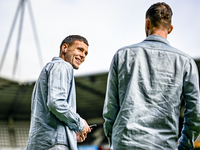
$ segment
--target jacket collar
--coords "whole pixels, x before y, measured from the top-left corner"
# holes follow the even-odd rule
[[[63,61],[64,61],[62,58],[58,57],[53,57],[52,61],[58,60]]]
[[[63,62],[67,64],[72,67],[73,70],[73,68],[71,64],[68,62],[59,57],[54,57],[53,56],[52,61],[56,61]]]
[[[160,36],[156,35],[150,35],[143,41],[157,41],[162,42],[168,45],[170,45],[169,41],[166,39]]]

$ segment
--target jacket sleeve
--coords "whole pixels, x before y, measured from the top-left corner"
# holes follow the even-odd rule
[[[85,126],[84,120],[78,115],[69,103],[70,102],[74,102],[77,100],[74,100],[75,96],[72,96],[73,91],[71,86],[75,86],[73,82],[74,79],[73,74],[73,68],[69,67],[67,67],[61,63],[59,65],[53,66],[49,72],[48,79],[48,92],[47,105],[49,109],[59,120],[63,122],[72,130],[79,132],[83,130]]]
[[[109,72],[107,82],[107,87],[105,100],[103,110],[103,117],[105,121],[104,124],[104,131],[107,138],[111,146],[112,138],[111,140],[112,134],[112,128],[118,113],[119,109],[119,105],[118,88],[118,83],[117,66],[117,55],[115,55],[112,61]]]
[[[198,136],[200,132],[200,102],[199,87],[199,83],[198,70],[195,63],[193,59],[191,59],[189,63],[186,64],[186,70],[183,83],[183,97],[185,102],[184,119],[181,137],[179,138],[179,142],[178,149],[180,150],[184,150],[194,148],[194,142]]]

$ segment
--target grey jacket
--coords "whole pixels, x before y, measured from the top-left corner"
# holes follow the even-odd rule
[[[84,121],[76,112],[76,98],[74,78],[73,71],[73,67],[69,63],[58,57],[54,57],[51,62],[48,63],[43,69],[36,83],[32,94],[31,105],[31,121],[29,137],[27,146],[27,150],[46,150],[50,148],[56,144],[63,144],[68,146],[72,150],[77,150],[77,146],[76,135],[75,131],[79,132],[82,131],[85,125]]]
[[[183,99],[185,101],[184,122],[181,136],[179,142],[178,149],[181,150],[192,148],[194,140],[196,139],[200,131],[200,105],[199,84],[198,71],[195,62],[191,57],[172,47],[166,39],[155,35],[150,35],[141,43],[124,47],[118,50],[114,56],[109,71],[106,96],[103,111],[103,116],[105,120],[104,126],[104,130],[107,137],[114,150],[174,150],[177,148],[179,125],[180,106]]]

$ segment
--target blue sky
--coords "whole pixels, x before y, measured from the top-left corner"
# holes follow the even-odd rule
[[[153,0],[73,0],[30,0],[33,12],[43,60],[43,66],[55,56],[58,56],[60,43],[67,36],[71,34],[79,34],[87,38],[89,42],[89,53],[85,62],[81,65],[79,70],[75,71],[76,76],[98,73],[105,72],[109,70],[111,60],[115,52],[121,47],[135,43],[141,42],[145,37],[145,33],[144,29],[145,25],[145,13],[150,5],[159,1]],[[200,1],[198,0],[163,0],[170,5],[173,11],[173,15],[172,22],[174,29],[168,37],[168,39],[171,45],[181,50],[196,59],[200,59],[199,43],[200,41],[200,19]],[[42,68],[39,63],[39,59],[32,30],[28,8],[26,4],[22,36],[19,52],[19,59],[15,76],[12,74],[15,55],[20,15],[18,18],[2,69],[0,76],[23,82],[36,80]],[[3,52],[7,41],[11,26],[19,1],[15,0],[0,0],[0,59],[2,59]]]

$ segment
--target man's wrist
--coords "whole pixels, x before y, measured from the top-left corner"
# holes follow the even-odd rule
[[[77,132],[81,132],[85,127],[85,122],[81,117],[80,120]]]

